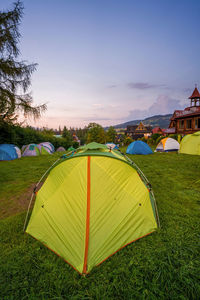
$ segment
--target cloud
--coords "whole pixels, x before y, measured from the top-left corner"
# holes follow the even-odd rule
[[[94,116],[82,118],[84,122],[85,121],[90,122],[103,121],[107,121],[111,119],[109,118],[103,117],[99,117],[96,115],[94,115]]]
[[[160,95],[152,105],[147,109],[143,110],[137,109],[129,111],[129,116],[128,114],[127,120],[142,119],[155,115],[160,115],[173,113],[175,109],[176,110],[182,109],[186,106],[185,105],[183,106],[180,102],[180,100],[174,99],[171,98],[165,95]]]
[[[111,85],[108,85],[107,88],[109,89],[116,88],[118,86],[115,84]]]
[[[163,84],[150,84],[146,82],[130,82],[129,84],[128,82],[128,86],[130,89],[134,89],[145,90],[154,88],[163,87],[167,87]]]

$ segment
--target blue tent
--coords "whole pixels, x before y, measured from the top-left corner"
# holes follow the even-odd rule
[[[18,155],[14,145],[10,144],[1,144],[0,147],[0,161],[5,160],[10,160],[17,159],[18,157]]]
[[[126,153],[129,154],[140,154],[144,155],[149,154],[153,154],[153,152],[150,147],[149,147],[147,143],[140,141],[135,141],[131,143],[127,148]]]

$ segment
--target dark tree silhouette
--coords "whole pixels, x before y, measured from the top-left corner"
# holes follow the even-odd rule
[[[46,110],[46,104],[34,106],[32,97],[28,90],[31,84],[31,74],[35,71],[37,64],[29,64],[25,61],[17,61],[20,52],[18,46],[20,35],[18,28],[23,14],[23,5],[20,0],[14,3],[14,7],[12,10],[0,11],[0,121],[9,122],[14,122],[17,118],[17,113],[22,112],[25,117],[30,116],[34,117],[36,119],[40,117],[42,112]]]

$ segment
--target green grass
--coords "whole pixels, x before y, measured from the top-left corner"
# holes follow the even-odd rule
[[[81,276],[60,258],[43,246],[37,241],[22,232],[25,215],[24,210],[28,204],[28,199],[23,201],[25,205],[16,207],[27,192],[40,177],[43,173],[59,155],[30,158],[25,158],[9,162],[0,162],[0,209],[1,213],[0,228],[0,299],[200,299],[199,225],[200,209],[200,156],[179,155],[172,153],[157,153],[152,155],[142,156],[130,156],[142,170],[151,182],[156,198],[161,224],[161,228],[156,232],[124,248],[95,269],[86,277]]]

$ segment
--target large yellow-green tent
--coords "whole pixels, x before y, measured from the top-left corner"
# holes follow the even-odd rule
[[[180,148],[179,153],[191,154],[196,155],[200,155],[200,131],[197,132],[193,134],[186,135],[182,140],[180,144]]]
[[[53,168],[45,182],[41,188],[37,193],[34,207],[26,232],[40,241],[46,246],[60,256],[80,273],[88,274],[94,266],[98,265],[117,251],[130,243],[151,233],[157,229],[157,213],[155,201],[150,185],[145,179],[143,173],[139,174],[133,163],[117,151],[113,150],[109,150],[106,146],[95,143],[91,143],[77,151],[73,156],[68,157],[65,155],[61,162]]]

